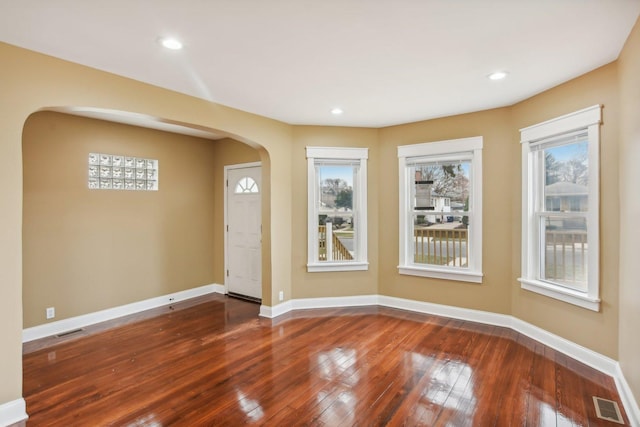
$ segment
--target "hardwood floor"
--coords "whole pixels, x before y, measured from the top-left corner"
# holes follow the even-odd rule
[[[465,426],[608,426],[619,425],[596,418],[592,395],[620,402],[613,379],[509,329],[379,307],[311,310],[299,311],[275,320],[258,318],[258,305],[214,294],[117,321],[116,326],[107,330],[108,324],[83,332],[86,336],[44,341],[24,346],[24,394],[29,415],[28,426],[87,426],[108,425],[149,426],[182,425],[186,426],[254,424],[276,426],[309,425],[321,426],[384,425]]]

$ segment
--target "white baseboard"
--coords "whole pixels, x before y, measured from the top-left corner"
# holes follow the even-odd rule
[[[74,317],[48,323],[29,328],[23,329],[23,343],[69,331],[128,315],[174,303],[211,293],[225,293],[225,285],[211,284],[132,303]]]
[[[302,309],[325,308],[342,307],[365,306],[369,306],[378,304],[378,295],[360,295],[358,296],[332,297],[324,298],[311,298],[291,300],[294,310]]]
[[[617,375],[616,365],[617,361],[573,342],[517,318],[511,316],[511,328],[554,349],[571,357],[593,368],[613,377]]]
[[[287,301],[271,307],[263,305],[260,306],[259,316],[264,317],[270,318],[274,318],[280,316],[289,312],[293,310],[291,300]]]
[[[378,295],[366,295],[364,296],[353,296],[339,297],[317,298],[294,299],[276,305],[272,307],[261,305],[260,310],[260,316],[270,318],[274,318],[294,310],[321,308],[364,306],[376,305],[378,302]]]
[[[379,305],[441,316],[510,328],[548,346],[613,377],[617,374],[615,366],[617,362],[610,358],[558,336],[538,327],[510,315],[501,314],[463,308],[383,296],[379,296]]]
[[[617,361],[510,315],[501,314],[399,298],[381,295],[368,295],[366,296],[295,299],[279,304],[273,307],[261,306],[260,315],[272,318],[282,315],[294,310],[303,309],[376,305],[441,316],[510,328],[614,378],[623,404],[633,426],[640,426],[640,413],[637,402],[621,370]]]
[[[26,401],[22,398],[17,399],[0,405],[0,427],[5,427],[19,422],[27,419],[28,417],[26,410]]]
[[[619,363],[616,363],[616,371],[617,373],[614,377],[623,405],[630,420],[631,426],[640,427],[640,408],[626,379]]]
[[[490,325],[510,327],[510,322],[511,316],[507,315],[457,307],[431,303],[394,297],[378,295],[378,304],[382,306],[435,315],[447,317],[462,320],[467,320]]]

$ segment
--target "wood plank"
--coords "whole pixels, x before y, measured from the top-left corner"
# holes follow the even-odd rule
[[[539,427],[551,425],[555,425],[556,421],[556,395],[555,372],[555,351],[541,344],[536,342],[533,351],[533,358],[529,373],[529,391],[527,407],[527,421],[526,425],[532,427]]]
[[[24,349],[24,391],[30,425],[66,426],[71,425],[238,425],[242,424],[339,426],[344,425],[454,425],[459,426],[498,425],[600,425],[592,409],[592,394],[620,402],[613,379],[511,330],[503,328],[382,307],[362,307],[298,311],[274,320],[258,318],[258,305],[217,295],[209,295],[116,321],[85,330],[83,336],[28,344]]]

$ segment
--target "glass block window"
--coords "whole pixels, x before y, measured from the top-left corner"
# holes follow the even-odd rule
[[[158,169],[159,165],[158,160],[109,154],[95,153],[90,153],[88,157],[88,185],[89,189],[104,189],[121,190],[144,191],[157,191],[159,174]]]

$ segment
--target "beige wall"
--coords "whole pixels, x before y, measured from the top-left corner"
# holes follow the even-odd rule
[[[511,207],[514,219],[513,271],[510,282],[512,293],[512,315],[600,353],[616,359],[618,354],[618,277],[619,229],[618,206],[619,200],[618,187],[619,115],[617,63],[612,63],[513,106],[512,142],[518,149],[511,160],[517,165],[513,178],[514,186]],[[594,312],[522,289],[515,280],[520,274],[520,245],[521,179],[519,134],[517,130],[558,116],[591,106],[596,104],[603,104],[603,122],[601,126],[600,177],[601,192],[600,197],[600,295],[602,300],[600,312]]]
[[[512,136],[509,108],[499,109],[386,128],[380,131],[380,160],[379,177],[380,201],[379,236],[380,266],[379,293],[385,295],[507,314],[510,310],[510,277],[512,248],[511,227],[512,186],[513,176],[518,173],[519,167],[513,160],[518,147]],[[481,284],[399,275],[397,267],[399,261],[398,220],[398,167],[397,146],[468,137],[483,136],[483,268],[484,276]]]
[[[378,199],[386,197],[378,191],[379,180],[378,175],[379,167],[377,141],[377,130],[373,129],[307,126],[296,126],[293,133],[294,145],[292,159],[292,173],[295,178],[293,184],[293,199],[292,224],[293,234],[292,247],[293,251],[292,268],[293,298],[305,298],[329,296],[369,295],[377,294],[378,274]],[[307,259],[307,163],[305,151],[306,146],[329,146],[369,148],[367,191],[368,203],[367,230],[368,255],[369,267],[367,271],[306,273]]]
[[[235,162],[260,160],[257,151],[247,145],[231,140],[214,141],[50,112],[33,114],[26,122],[23,135],[24,204],[23,209],[23,289],[24,328],[45,323],[45,307],[55,307],[58,320],[213,283],[224,284],[223,219],[223,166]],[[158,159],[160,166],[160,189],[156,192],[92,191],[87,188],[87,155],[90,151]]]
[[[263,297],[264,303],[270,306],[274,291],[285,290],[291,293],[291,126],[279,122],[159,88],[4,44],[0,42],[0,55],[3,65],[0,69],[0,91],[3,101],[0,106],[0,278],[5,306],[0,312],[0,334],[3,338],[0,360],[0,404],[18,399],[22,395],[21,338],[23,325],[22,224],[23,181],[22,176],[22,134],[25,123],[30,115],[43,108],[80,106],[139,113],[162,119],[215,131],[258,148],[263,167],[263,262]],[[279,218],[277,222],[270,222],[271,216]],[[273,242],[270,236],[280,236]]]
[[[640,322],[640,264],[638,260],[640,236],[640,192],[638,188],[640,181],[640,33],[640,21],[638,21],[624,48],[619,60],[621,109],[620,160],[619,178],[620,182],[620,203],[619,207],[621,228],[620,243],[620,304],[619,361],[626,378],[640,406],[640,342],[638,338]]]
[[[638,181],[639,141],[640,34],[637,27],[618,61],[511,107],[380,129],[360,129],[289,125],[16,48],[0,43],[0,93],[4,94],[0,109],[0,280],[6,304],[0,312],[0,331],[3,337],[3,350],[0,354],[0,404],[21,397],[22,265],[22,129],[29,116],[41,108],[61,106],[86,106],[136,112],[219,131],[235,140],[255,146],[263,166],[263,223],[263,292],[265,305],[274,305],[279,291],[284,291],[286,299],[375,293],[506,314],[510,314],[610,357],[619,358],[637,397],[640,393],[639,348],[635,337],[640,311],[637,263],[634,258],[638,233],[627,229],[620,240],[620,224],[632,224],[637,219],[640,199],[634,186]],[[604,104],[601,156],[601,283],[602,309],[598,314],[522,290],[516,280],[520,271],[520,152],[518,128],[595,104]],[[479,135],[484,136],[483,225],[484,281],[480,285],[399,275],[396,268],[398,261],[398,181],[397,146]],[[370,151],[369,170],[369,260],[372,264],[368,272],[306,273],[306,164],[303,148],[308,145],[369,147]],[[212,281],[220,281],[220,242],[214,238]],[[214,175],[214,200],[218,200],[220,187]],[[214,169],[220,170],[214,150]],[[214,229],[221,220],[214,215]]]
[[[615,359],[618,345],[618,237],[619,233],[618,204],[618,139],[619,117],[617,64],[613,63],[510,107],[385,128],[380,131],[380,154],[379,187],[381,196],[380,211],[380,266],[379,293],[386,295],[512,315]],[[518,129],[595,104],[603,104],[601,165],[601,286],[602,310],[596,313],[521,289],[516,279],[520,274],[521,149]],[[398,257],[398,179],[397,146],[402,145],[467,137],[479,135],[484,137],[483,162],[483,283],[479,285],[460,282],[399,275],[397,271]]]

